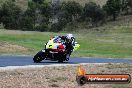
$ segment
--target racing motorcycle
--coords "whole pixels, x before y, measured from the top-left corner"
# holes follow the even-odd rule
[[[74,45],[73,46],[73,50],[72,48],[71,52],[68,52],[66,49],[65,41],[60,38],[59,36],[56,36],[54,37],[48,41],[45,45],[45,48],[40,51],[35,55],[33,59],[34,63],[39,63],[43,60],[44,60],[59,61],[57,62],[61,63],[65,61],[68,61],[70,57],[72,51],[73,51],[77,50],[80,46],[76,41]]]

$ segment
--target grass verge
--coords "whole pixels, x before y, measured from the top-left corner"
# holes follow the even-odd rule
[[[116,58],[132,58],[132,33],[106,33],[96,32],[90,33],[86,32],[84,33],[74,33],[79,44],[81,45],[79,50],[75,51],[72,56],[75,57],[99,57]],[[40,50],[44,48],[44,44],[50,39],[50,37],[57,35],[64,35],[67,33],[62,33],[44,32],[37,32],[21,31],[5,30],[1,30],[0,33],[0,47],[4,47],[1,45],[8,43],[9,44],[20,46],[25,48],[24,51],[18,49],[18,47],[14,48],[4,46],[8,49],[5,51],[7,49],[2,49],[0,51],[1,56],[3,54],[24,55],[33,55],[37,53]],[[10,51],[9,52],[8,48],[9,48],[13,49]]]

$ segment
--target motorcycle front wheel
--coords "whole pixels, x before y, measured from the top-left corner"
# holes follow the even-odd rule
[[[43,52],[41,51],[39,51],[34,57],[33,59],[34,63],[40,63],[42,61],[44,57],[43,56]]]

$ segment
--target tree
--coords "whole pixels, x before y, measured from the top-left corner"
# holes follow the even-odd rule
[[[37,26],[37,30],[44,31],[49,31],[49,26],[51,25],[50,21],[51,15],[51,4],[45,0],[45,1],[38,6],[39,15],[37,17],[37,22],[38,20],[37,24],[40,24]]]
[[[28,8],[27,9],[21,16],[20,24],[19,25],[21,30],[34,30],[35,26],[36,15],[36,11],[37,7],[35,2],[29,1],[28,4]]]
[[[32,17],[28,15],[24,14],[21,19],[20,24],[21,25],[19,25],[21,30],[25,31],[28,30],[33,31],[34,29],[34,21]]]
[[[126,6],[127,10],[129,10],[130,8],[132,14],[132,0],[126,0]],[[127,11],[127,12],[128,12],[128,11]]]
[[[117,17],[120,12],[121,8],[121,0],[108,0],[104,6],[103,7],[104,9],[107,13],[107,15],[113,16],[113,20],[115,21]]]
[[[69,14],[66,14],[70,17],[69,18],[68,20],[70,21],[74,21],[79,18],[82,12],[82,6],[78,3],[74,1],[70,1],[66,2],[63,2],[62,5],[61,10]]]
[[[66,25],[69,21],[67,20],[68,18],[68,12],[67,14],[64,10],[63,12],[59,12],[58,15],[58,22],[57,23],[53,23],[51,29],[51,31],[53,31],[57,32],[62,30]]]
[[[1,10],[1,21],[4,25],[5,28],[10,29],[18,29],[19,27],[19,23],[20,19],[19,19],[22,12],[20,8],[19,6],[18,8],[17,4],[16,6],[14,2],[10,1],[7,1],[2,5]]]
[[[48,3],[43,0],[42,1],[41,3],[37,2],[40,0],[36,1],[35,0],[33,1],[29,1],[28,3],[28,7],[24,14],[23,15],[21,21],[22,19],[21,24],[21,26],[23,30],[29,30],[40,31],[44,31],[48,30],[48,27],[50,23],[49,24],[50,14],[50,7],[49,3]]]
[[[85,5],[85,6],[83,10],[83,14],[84,18],[88,18],[92,24],[93,26],[97,26],[97,24],[99,21],[103,21],[105,17],[105,13],[101,7],[95,3],[94,2],[90,2],[86,4]]]
[[[51,3],[51,13],[53,17],[57,17],[55,16],[60,12],[61,8],[61,4],[62,4],[60,0],[56,0],[56,1]]]
[[[40,9],[40,13],[44,16],[43,17],[47,18],[48,22],[49,20],[49,19],[51,16],[51,6],[48,2],[44,2],[43,5],[42,3],[39,9]]]
[[[31,0],[34,2],[39,4],[43,3],[44,0]]]
[[[56,22],[52,24],[51,30],[54,31],[60,31],[68,24],[66,23],[74,22],[75,24],[75,20],[76,21],[81,17],[82,11],[82,6],[78,3],[74,1],[69,1],[67,2],[63,2],[60,6],[60,3],[58,2],[59,5],[54,8],[56,11],[55,12],[56,16],[54,16],[58,19],[57,20]]]
[[[131,12],[132,14],[132,0],[121,0],[121,9],[122,13],[124,13],[126,15],[130,14]]]
[[[0,24],[1,24],[2,12],[1,6],[0,8]]]

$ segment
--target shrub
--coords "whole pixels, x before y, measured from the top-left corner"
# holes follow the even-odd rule
[[[41,24],[37,26],[35,26],[35,31],[41,31],[39,32],[49,31],[48,25],[44,23],[42,24]]]

